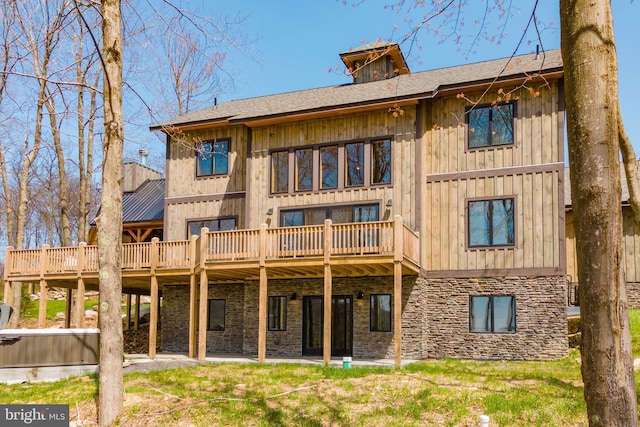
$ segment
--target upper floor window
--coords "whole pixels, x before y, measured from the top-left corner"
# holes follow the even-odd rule
[[[229,154],[229,140],[217,140],[199,143],[196,152],[197,159],[196,170],[196,176],[199,177],[228,174]]]
[[[468,247],[513,246],[515,241],[514,236],[514,198],[505,198],[503,199],[480,200],[468,201]]]
[[[187,222],[187,233],[189,238],[193,235],[200,235],[202,227],[207,227],[211,231],[222,231],[233,230],[237,228],[236,218],[217,218],[215,219],[209,219],[190,221]]]
[[[381,139],[319,146],[296,148],[271,152],[271,194],[334,189],[342,189],[352,187],[362,187],[370,185],[386,185],[391,184],[392,172],[392,141],[388,139]]]
[[[514,144],[514,117],[515,103],[506,103],[472,107],[467,111],[468,131],[468,149]]]
[[[279,151],[271,153],[271,193],[282,193],[288,191],[289,183],[289,151]]]

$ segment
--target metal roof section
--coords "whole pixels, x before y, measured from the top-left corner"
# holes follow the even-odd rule
[[[165,178],[156,180],[149,180],[144,183],[136,190],[132,192],[127,192],[123,194],[122,206],[123,212],[123,223],[129,223],[158,220],[163,220],[164,214]]]
[[[437,97],[442,91],[463,90],[472,86],[521,78],[528,75],[562,73],[562,57],[559,49],[538,53],[534,53],[494,60],[402,75],[388,79],[365,83],[339,85],[224,102],[199,111],[187,114],[172,120],[151,126],[151,130],[220,124],[225,125],[241,124],[250,125],[252,121],[264,120],[270,118],[334,110],[344,108],[414,100]]]

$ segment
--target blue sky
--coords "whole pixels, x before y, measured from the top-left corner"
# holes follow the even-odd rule
[[[343,4],[342,0],[280,0],[276,1],[236,0],[232,2],[205,1],[200,5],[214,15],[246,15],[241,31],[256,40],[252,43],[253,53],[230,52],[228,66],[234,77],[235,88],[230,88],[218,96],[218,102],[346,83],[351,80],[343,74],[339,53],[377,39],[399,41],[408,27],[407,19],[421,19],[423,11],[396,13],[384,7],[390,0],[363,0],[355,7]],[[507,27],[497,30],[497,15],[489,16],[487,28],[495,34],[503,32],[507,35],[500,43],[482,41],[469,53],[472,38],[463,38],[460,46],[452,40],[422,32],[412,47],[408,42],[401,46],[413,72],[511,56],[515,49],[529,16],[533,0],[518,0],[512,8]],[[636,152],[640,154],[640,124],[635,101],[640,95],[640,80],[635,76],[640,70],[640,56],[633,41],[637,20],[640,16],[640,2],[628,0],[612,1],[619,65],[621,107],[628,133],[636,148]],[[543,0],[539,2],[537,13],[542,31],[542,43],[545,50],[559,48],[560,44],[558,1]],[[530,31],[517,53],[527,53],[535,50],[535,35]],[[478,26],[471,22],[471,16],[482,17],[481,10],[469,9],[465,34],[472,34]],[[328,72],[337,65],[341,69],[337,72]],[[471,8],[484,3],[473,1]]]

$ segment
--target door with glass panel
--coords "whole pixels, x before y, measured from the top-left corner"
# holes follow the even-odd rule
[[[333,357],[352,356],[353,332],[353,327],[352,296],[349,295],[345,296],[332,296],[331,354]],[[323,317],[323,296],[305,296],[303,299],[303,343],[302,347],[304,356],[318,356],[323,354],[323,330],[324,326]]]

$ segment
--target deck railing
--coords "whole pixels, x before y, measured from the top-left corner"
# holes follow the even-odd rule
[[[276,258],[319,257],[325,254],[325,242],[330,241],[329,255],[393,254],[396,249],[394,240],[400,223],[401,249],[402,256],[417,263],[419,254],[419,235],[397,221],[380,221],[374,222],[339,224],[326,223],[322,225],[209,232],[205,227],[200,235],[190,240],[166,242],[156,240],[144,243],[128,243],[122,245],[122,270],[131,270],[192,268],[199,263],[202,256],[206,262],[222,261],[259,260],[263,247],[265,259]],[[46,245],[39,249],[15,250],[8,247],[6,257],[5,276],[36,276],[42,274],[78,272],[94,272],[98,270],[98,247],[82,244],[78,247],[51,248]]]

